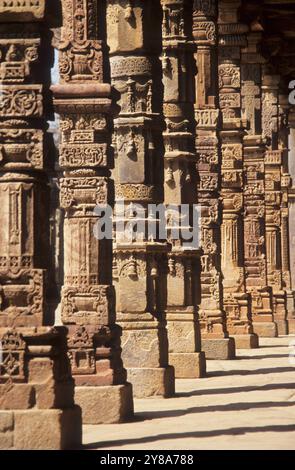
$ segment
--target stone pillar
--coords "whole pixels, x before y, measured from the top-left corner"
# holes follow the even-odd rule
[[[282,203],[281,180],[281,172],[283,152],[278,146],[279,119],[278,98],[278,89],[280,76],[268,73],[266,67],[263,75],[262,98],[262,131],[266,141],[267,150],[265,157],[265,207],[266,213],[265,217],[266,247],[267,275],[267,283],[271,287],[273,292],[272,301],[272,308],[275,323],[280,334],[286,334],[287,330],[286,315],[286,294],[283,289],[282,282],[281,259],[281,209]]]
[[[247,45],[242,50],[242,65],[241,69],[242,87],[242,117],[246,119],[247,133],[243,136],[244,176],[244,187],[243,191],[244,203],[244,257],[246,280],[246,291],[251,295],[251,309],[254,332],[260,336],[269,336],[276,335],[276,326],[273,320],[271,301],[272,292],[267,283],[265,251],[265,173],[265,142],[262,133],[261,69],[265,60],[260,54],[261,32],[261,26],[256,22],[250,25],[251,29],[247,36]]]
[[[68,341],[69,355],[76,386],[76,399],[82,409],[83,422],[89,424],[110,423],[124,421],[133,415],[132,387],[126,381],[126,372],[121,361],[120,329],[115,322],[115,298],[112,283],[112,239],[101,239],[97,237],[101,224],[99,215],[95,210],[95,206],[103,207],[113,204],[113,185],[110,176],[111,159],[110,142],[111,117],[115,110],[111,94],[111,87],[109,83],[105,83],[106,71],[104,64],[106,60],[105,47],[102,35],[103,26],[98,27],[98,18],[102,19],[103,12],[97,8],[102,5],[95,0],[62,1],[63,11],[63,25],[59,47],[59,61],[60,83],[52,87],[56,109],[60,116],[61,142],[59,149],[59,163],[64,172],[63,176],[60,180],[60,204],[65,209],[64,232],[64,284],[62,288],[61,314],[63,323],[69,327]]]
[[[290,292],[287,292],[288,330],[289,334],[295,334],[295,189],[294,185],[295,177],[295,113],[293,108],[291,108],[288,117],[289,134],[288,139],[288,167],[291,177],[291,186],[288,190],[288,234],[289,238],[288,242],[289,248],[290,278]]]
[[[281,244],[280,248],[281,256],[281,263],[282,287],[286,296],[286,307],[287,319],[283,310],[281,313],[281,320],[276,319],[279,334],[287,334],[289,331],[289,318],[291,321],[291,325],[294,309],[294,300],[291,288],[290,258],[289,241],[289,218],[288,195],[289,188],[291,187],[291,178],[288,167],[288,142],[290,129],[289,126],[289,119],[290,105],[288,101],[288,96],[281,94],[279,96],[279,135],[278,146],[282,153],[281,176],[280,180],[281,184],[281,213],[280,236],[280,240]]]
[[[262,134],[262,111],[261,88],[261,69],[266,60],[260,52],[262,38],[261,25],[257,22],[251,25],[251,29],[247,36],[247,47],[242,48],[242,65],[241,69],[242,87],[242,115],[247,121],[247,133],[244,137],[244,175],[245,179],[244,196],[245,211],[244,226],[245,233],[244,238],[246,281],[247,292],[251,295],[251,306],[254,331],[260,335],[274,334],[275,328],[271,311],[271,290],[267,287],[265,253],[265,199],[264,195],[265,143]]]
[[[194,41],[197,47],[195,55],[197,69],[196,80],[195,118],[196,124],[196,149],[198,161],[197,165],[198,177],[198,203],[202,206],[201,219],[202,252],[201,261],[200,304],[199,308],[202,344],[202,348],[208,359],[228,359],[235,356],[235,347],[234,340],[228,337],[225,312],[222,308],[222,291],[220,257],[220,236],[219,173],[220,157],[217,133],[220,115],[216,95],[218,91],[218,73],[216,40],[217,34],[217,4],[214,0],[207,2],[195,0],[193,7],[193,33]]]
[[[0,449],[69,449],[81,445],[81,409],[74,405],[74,384],[71,377],[66,352],[66,328],[49,327],[45,295],[47,286],[46,279],[48,271],[49,211],[48,203],[49,195],[46,173],[50,157],[47,151],[46,119],[48,112],[44,96],[48,95],[48,87],[50,72],[50,51],[48,26],[45,21],[45,1],[34,2],[24,1],[19,4],[8,2],[0,4],[0,213],[1,217],[0,238],[0,290],[1,294],[0,321]]]
[[[191,10],[186,10],[187,3],[182,0],[162,0],[163,12],[163,43],[162,61],[163,73],[164,95],[163,111],[166,127],[163,134],[165,147],[164,166],[164,201],[166,206],[171,205],[175,210],[179,225],[181,214],[181,204],[185,204],[187,209],[194,210],[192,205],[196,200],[196,180],[195,175],[196,157],[194,142],[192,122],[194,114],[193,109],[194,98],[192,91],[194,72],[192,65],[193,56],[192,45],[188,40],[186,33],[187,23]],[[195,293],[195,285],[197,281],[199,262],[199,252],[197,244],[180,239],[171,239],[171,232],[168,227],[168,240],[171,244],[172,248],[168,256],[167,301],[167,318],[169,349],[169,362],[174,366],[176,378],[191,378],[204,376],[206,370],[205,355],[201,350],[201,340],[197,309],[197,299]]]
[[[116,232],[115,256],[113,269],[117,301],[117,318],[123,330],[122,345],[124,362],[128,370],[128,377],[134,388],[134,394],[138,397],[157,395],[168,397],[174,393],[174,368],[168,365],[168,344],[165,314],[167,283],[167,243],[149,235],[146,229],[148,218],[148,204],[162,201],[161,189],[162,183],[162,148],[161,135],[162,129],[160,116],[161,106],[161,71],[159,58],[160,32],[160,13],[154,1],[123,1],[119,3],[109,0],[107,6],[108,43],[110,47],[111,76],[114,87],[120,94],[120,115],[115,121],[115,133],[113,141],[115,162],[116,201],[123,206],[123,214],[117,214],[122,220],[123,227],[138,227],[137,235],[129,238]]]
[[[242,3],[238,0],[219,1],[219,17],[218,21],[219,35],[218,62],[219,88],[219,100],[222,113],[222,128],[220,132],[222,165],[221,170],[221,195],[223,207],[221,230],[221,249],[223,285],[223,304],[227,317],[227,328],[229,333],[235,340],[236,348],[253,348],[258,347],[258,337],[253,332],[250,304],[250,297],[246,290],[246,282],[243,247],[241,243],[244,237],[243,216],[244,199],[243,194],[243,182],[244,158],[243,139],[246,124],[241,115],[242,98],[241,94],[245,92],[245,83],[241,81],[241,49],[247,45],[246,34],[248,30],[248,26],[239,22],[238,17],[238,9]]]

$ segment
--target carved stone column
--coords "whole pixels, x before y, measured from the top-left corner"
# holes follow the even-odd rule
[[[267,283],[272,289],[272,307],[274,319],[278,332],[282,334],[286,334],[286,295],[283,289],[282,282],[281,259],[281,236],[280,232],[281,224],[281,206],[282,202],[281,181],[282,150],[278,148],[279,117],[278,100],[278,89],[280,77],[277,75],[269,74],[267,69],[265,68],[263,76],[262,97],[262,132],[267,141],[267,149],[265,157],[265,207],[266,212],[265,216],[266,248],[267,274]]]
[[[288,142],[290,129],[288,120],[290,109],[290,105],[288,101],[288,96],[281,94],[279,96],[279,133],[278,146],[282,153],[281,174],[281,203],[280,244],[280,264],[282,279],[282,287],[286,296],[286,307],[287,319],[285,314],[285,310],[281,308],[281,311],[276,315],[275,320],[277,322],[279,334],[285,334],[289,333],[289,318],[291,321],[291,325],[294,309],[294,300],[291,288],[290,258],[289,239],[289,218],[288,195],[289,188],[291,187],[291,177],[289,173],[288,162]]]
[[[196,180],[195,175],[196,157],[193,134],[192,121],[194,115],[193,108],[194,98],[192,92],[192,85],[194,78],[194,71],[192,67],[193,54],[192,45],[188,40],[186,33],[187,23],[191,10],[186,9],[188,3],[181,0],[162,0],[163,14],[162,34],[163,38],[163,49],[162,58],[164,93],[163,108],[166,128],[163,134],[165,147],[164,166],[164,204],[173,206],[177,214],[176,218],[181,217],[181,204],[186,204],[187,209],[194,210],[192,205],[196,200]],[[186,247],[189,242],[184,242],[181,238],[177,240],[170,239],[171,234],[168,229],[168,240],[171,244],[172,248],[168,256],[167,303],[167,318],[169,349],[169,361],[174,366],[176,377],[190,378],[203,376],[206,370],[205,355],[201,350],[200,328],[198,319],[195,290],[199,265],[198,261],[199,255],[197,241],[191,243]]]
[[[195,0],[193,8],[193,31],[194,41],[197,46],[195,56],[197,69],[196,80],[196,97],[195,110],[196,132],[196,148],[198,160],[197,167],[199,181],[198,186],[198,202],[202,207],[201,227],[202,235],[201,277],[200,296],[201,300],[199,309],[202,341],[202,348],[205,352],[207,358],[218,359],[228,359],[234,357],[235,353],[234,339],[228,337],[225,312],[222,308],[222,291],[220,257],[221,248],[220,241],[220,215],[219,196],[220,184],[219,173],[220,157],[217,133],[220,115],[216,98],[218,91],[218,70],[216,41],[217,31],[217,3],[213,0],[207,2],[200,0]]]
[[[49,327],[45,295],[47,284],[49,225],[48,188],[46,174],[49,157],[47,150],[46,120],[49,116],[45,100],[50,71],[50,52],[48,27],[45,22],[45,1],[1,2],[0,9],[0,212],[1,219],[0,236],[1,255],[0,260],[0,342],[1,346],[0,363],[0,449],[65,449],[81,445],[81,409],[74,406],[74,385],[70,373],[66,351],[66,329]]]
[[[120,94],[120,115],[115,121],[115,133],[113,141],[115,156],[116,201],[122,205],[124,213],[120,215],[124,227],[138,226],[137,236],[129,239],[116,232],[115,258],[113,268],[117,301],[117,318],[123,330],[122,343],[124,362],[128,370],[128,377],[133,385],[135,395],[139,397],[156,395],[171,396],[174,392],[174,368],[168,365],[168,345],[165,315],[167,282],[167,244],[149,235],[147,230],[148,212],[148,204],[163,201],[159,189],[162,185],[162,150],[161,133],[162,129],[160,117],[161,105],[161,73],[159,57],[160,33],[160,13],[154,1],[127,1],[117,2],[109,0],[107,6],[108,43],[110,47],[111,76],[114,87]]]
[[[220,133],[222,165],[221,170],[221,194],[223,206],[223,214],[221,228],[221,245],[223,285],[223,305],[227,315],[227,328],[230,335],[235,339],[236,347],[241,348],[252,348],[258,346],[258,338],[253,333],[253,329],[250,308],[250,299],[246,289],[244,258],[243,248],[241,242],[244,237],[243,216],[242,211],[244,203],[243,194],[243,166],[244,162],[243,139],[246,122],[241,119],[242,93],[245,93],[245,82],[241,82],[241,49],[247,45],[246,33],[248,30],[248,26],[239,22],[238,15],[238,9],[242,3],[238,0],[219,1],[219,18],[218,22],[219,32],[218,66],[219,84],[219,97],[222,115],[222,129]]]
[[[291,186],[288,190],[288,212],[289,216],[288,221],[289,248],[290,278],[290,287],[291,291],[287,295],[288,325],[288,334],[295,334],[295,188],[294,184],[295,178],[295,110],[293,106],[289,112],[288,119],[289,132],[288,143],[288,167],[291,177]]]
[[[61,142],[59,149],[60,155],[59,162],[65,173],[60,182],[60,202],[65,211],[64,230],[64,280],[61,309],[62,320],[69,328],[68,342],[69,354],[76,386],[76,400],[81,405],[84,423],[93,424],[119,422],[133,416],[132,386],[126,382],[126,372],[121,361],[120,329],[115,322],[115,304],[114,289],[112,285],[112,240],[105,238],[99,241],[95,235],[99,231],[100,219],[94,208],[113,204],[113,186],[109,170],[111,166],[110,141],[111,117],[115,110],[111,95],[111,85],[105,82],[106,72],[104,65],[106,58],[104,44],[101,31],[97,24],[103,13],[97,8],[102,5],[96,0],[66,0],[62,2],[63,8],[63,26],[61,33],[59,63],[60,83],[51,87],[55,97],[55,107],[60,116]]]
[[[244,176],[245,180],[244,193],[244,243],[247,292],[250,294],[253,325],[254,331],[260,334],[263,329],[268,327],[273,328],[274,324],[267,325],[263,322],[272,322],[270,302],[271,292],[267,287],[265,257],[265,238],[264,234],[265,224],[264,174],[265,166],[265,143],[262,132],[261,69],[266,60],[261,54],[262,27],[258,21],[251,23],[250,30],[247,36],[247,47],[242,48],[242,65],[241,69],[242,89],[242,117],[246,119],[247,133],[244,137]]]

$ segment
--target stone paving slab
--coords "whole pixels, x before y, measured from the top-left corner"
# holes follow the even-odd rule
[[[130,449],[150,450],[163,449],[173,450],[198,449],[271,449],[295,449],[295,358],[293,358],[294,364],[290,363],[289,356],[291,351],[290,342],[295,340],[295,336],[260,339],[261,348],[252,350],[238,350],[238,359],[225,361],[208,361],[208,374],[206,378],[193,380],[183,379],[176,381],[176,396],[169,399],[157,398],[135,399],[136,422],[122,424],[89,426],[84,426],[84,443],[88,449]]]

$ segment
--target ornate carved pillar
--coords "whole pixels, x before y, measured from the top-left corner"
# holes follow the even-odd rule
[[[247,133],[243,138],[244,172],[244,259],[246,275],[246,289],[251,297],[251,309],[254,332],[260,336],[266,336],[275,334],[275,328],[271,308],[271,290],[268,286],[266,275],[265,244],[265,144],[261,121],[262,117],[261,82],[261,75],[262,65],[265,61],[260,52],[261,35],[262,26],[257,22],[252,22],[251,30],[247,36],[247,47],[242,49],[242,116],[246,119]]]
[[[291,183],[288,189],[288,225],[289,247],[290,278],[290,292],[287,292],[288,328],[288,334],[295,334],[295,188],[294,184],[295,178],[295,111],[294,107],[291,107],[288,117],[289,136],[288,137],[288,170],[290,171],[291,179]]]
[[[227,328],[230,335],[235,339],[236,347],[241,348],[252,348],[258,346],[258,338],[253,333],[249,295],[246,291],[246,284],[243,248],[241,244],[244,237],[243,216],[242,210],[244,205],[243,192],[243,169],[244,159],[243,138],[245,131],[245,123],[241,115],[242,98],[245,98],[245,89],[246,83],[241,81],[242,66],[241,61],[241,49],[247,45],[246,33],[248,30],[248,26],[239,22],[238,15],[238,9],[241,4],[240,0],[219,1],[219,18],[218,22],[219,32],[218,66],[219,82],[219,98],[222,115],[222,129],[220,133],[222,165],[221,170],[221,195],[223,207],[221,230],[221,243],[223,286],[223,305],[227,315]]]
[[[263,77],[262,96],[262,132],[267,142],[266,144],[267,148],[265,158],[265,207],[266,213],[265,217],[266,247],[267,275],[267,283],[272,289],[272,307],[274,319],[277,329],[280,334],[286,334],[286,295],[283,289],[282,282],[281,259],[281,208],[282,202],[281,179],[281,171],[283,154],[283,150],[278,147],[279,118],[278,95],[280,77],[269,72],[265,66]],[[271,332],[267,336],[276,334]]]
[[[74,385],[70,374],[66,352],[66,329],[49,327],[45,295],[47,286],[46,280],[48,266],[49,214],[48,200],[49,196],[46,173],[49,157],[47,152],[48,144],[46,135],[48,112],[45,100],[50,72],[50,51],[48,26],[45,21],[45,1],[1,2],[0,9],[0,209],[1,218],[0,239],[1,254],[0,259],[0,343],[1,347],[0,362],[0,449],[59,449],[72,448],[81,444],[81,410],[74,406]]]
[[[148,217],[148,204],[163,201],[159,189],[162,185],[162,150],[161,135],[162,127],[160,118],[161,104],[161,72],[159,59],[160,33],[160,13],[154,1],[127,1],[117,2],[109,0],[107,6],[108,43],[110,47],[112,84],[120,94],[120,115],[115,121],[115,135],[113,141],[115,157],[116,202],[123,204],[124,212],[121,216],[123,226],[138,225],[137,238],[128,240],[116,234],[115,256],[113,270],[116,289],[118,320],[123,330],[122,344],[124,362],[128,370],[128,378],[132,382],[136,396],[144,396],[161,395],[167,397],[174,393],[174,368],[168,365],[168,346],[165,313],[166,301],[165,297],[167,277],[167,256],[168,244],[148,235],[146,228]],[[140,230],[141,223],[145,227]]]
[[[286,303],[287,319],[283,309],[279,312],[275,319],[278,325],[278,330],[279,334],[287,334],[289,331],[289,318],[292,324],[294,308],[294,300],[291,288],[290,258],[289,241],[289,218],[288,195],[288,191],[292,184],[288,166],[289,136],[290,129],[289,124],[289,119],[290,105],[288,101],[288,96],[281,94],[279,96],[279,134],[278,147],[282,152],[281,175],[281,208],[280,240],[281,244],[280,248],[281,258],[282,287],[286,296]],[[278,316],[280,313],[280,321]]]
[[[220,116],[216,96],[218,92],[218,70],[216,40],[217,18],[217,4],[214,0],[210,1],[194,0],[193,31],[194,41],[197,46],[195,57],[197,67],[196,82],[196,97],[195,110],[196,132],[196,148],[198,160],[197,167],[199,183],[198,188],[198,203],[202,206],[201,229],[202,233],[201,280],[200,294],[201,300],[199,309],[202,341],[202,348],[205,352],[207,358],[217,359],[226,359],[234,357],[235,353],[234,339],[228,337],[225,312],[222,308],[222,293],[220,255],[221,248],[220,241],[220,215],[219,196],[220,184],[219,173],[220,157],[217,130]]]
[[[193,55],[192,44],[188,42],[188,38],[186,33],[188,16],[191,12],[185,0],[162,0],[163,14],[163,43],[162,61],[163,71],[164,97],[163,110],[166,126],[163,134],[165,147],[164,166],[164,199],[165,205],[173,205],[179,218],[181,211],[181,204],[186,204],[187,209],[194,210],[192,205],[196,200],[196,180],[195,176],[196,156],[194,145],[192,122],[194,114],[193,109],[194,99],[192,89],[194,74],[192,67]],[[174,366],[176,377],[189,378],[204,376],[206,370],[205,355],[201,350],[201,340],[197,309],[197,301],[195,293],[199,265],[198,261],[199,255],[198,246],[193,244],[193,239],[188,248],[182,239],[175,240],[171,239],[171,233],[168,233],[168,240],[171,244],[172,248],[168,256],[167,303],[167,318],[169,349],[169,361]]]
[[[106,61],[105,47],[102,35],[102,25],[98,26],[98,18],[102,19],[101,3],[94,0],[64,0],[62,4],[63,8],[63,26],[61,33],[59,63],[60,83],[51,87],[55,97],[55,107],[60,116],[61,141],[59,162],[65,173],[60,181],[60,202],[65,211],[64,230],[64,280],[61,309],[62,320],[69,328],[68,342],[69,354],[76,386],[76,400],[81,406],[84,423],[92,424],[118,422],[129,418],[133,412],[132,392],[131,385],[126,382],[126,372],[121,361],[120,329],[115,322],[115,304],[114,289],[112,285],[112,240],[105,238],[99,241],[94,231],[98,232],[101,223],[98,214],[94,211],[96,206],[104,207],[108,204],[113,204],[113,186],[109,170],[111,166],[110,141],[111,117],[115,110],[111,95],[111,86],[106,81],[106,70],[104,65]]]

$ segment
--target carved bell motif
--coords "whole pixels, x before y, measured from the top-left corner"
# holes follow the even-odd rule
[[[167,56],[163,56],[162,61],[163,72],[166,73],[168,73],[170,69],[170,61],[168,57]]]
[[[131,258],[128,268],[128,269],[127,273],[129,278],[133,278],[137,277],[137,264],[135,259],[133,258]]]
[[[165,182],[168,184],[170,184],[174,182],[175,181],[174,178],[173,171],[171,167],[172,166],[169,166],[166,173],[166,177]]]
[[[126,153],[128,157],[128,158],[132,158],[136,153],[136,146],[135,144],[133,135],[131,135],[130,141],[129,141],[126,149]]]

